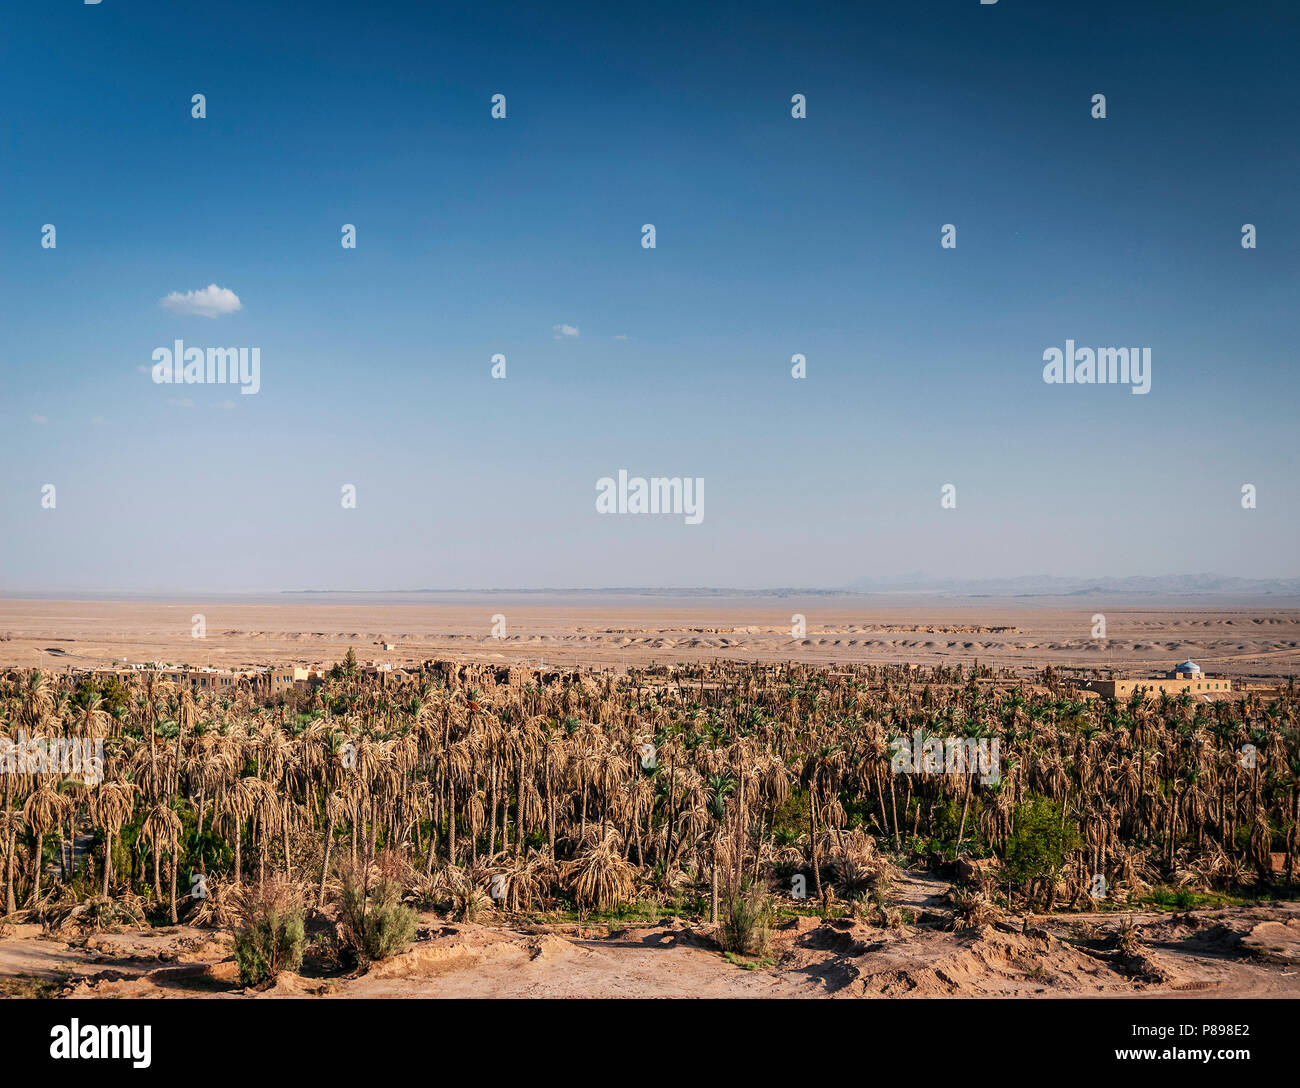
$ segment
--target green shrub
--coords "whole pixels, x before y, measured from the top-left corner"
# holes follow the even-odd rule
[[[1042,886],[1049,887],[1060,871],[1066,858],[1078,845],[1078,833],[1073,827],[1064,825],[1060,806],[1048,799],[1034,798],[1017,805],[1014,815],[1014,830],[1008,841],[1004,861],[1007,878],[1015,883],[1029,886],[1029,899],[1032,904]]]
[[[1194,908],[1197,904],[1197,898],[1188,888],[1171,888],[1163,885],[1155,887],[1150,897],[1153,902],[1162,907],[1169,907],[1181,910],[1188,910]]]
[[[766,951],[770,934],[771,909],[764,896],[745,888],[739,895],[728,895],[723,908],[717,939],[725,951],[740,955],[761,954]]]
[[[271,883],[258,890],[244,893],[240,906],[240,923],[235,939],[235,954],[241,981],[247,987],[275,979],[281,971],[296,971],[301,965],[305,940],[302,901],[296,890],[290,885]]]
[[[386,866],[345,867],[341,875],[341,889],[337,906],[341,948],[345,954],[359,963],[384,960],[405,949],[415,934],[416,914],[403,900],[403,887],[396,875],[386,871]]]

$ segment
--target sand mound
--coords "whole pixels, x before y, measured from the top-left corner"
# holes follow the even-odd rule
[[[780,966],[783,970],[800,969],[823,981],[828,991],[840,996],[929,997],[961,994],[965,996],[1024,996],[1056,990],[1067,993],[1131,992],[1135,985],[1128,974],[1045,933],[1026,935],[986,926],[962,935],[936,929],[910,928],[884,930],[858,925],[846,930],[825,924],[798,936]]]
[[[1268,921],[1254,925],[1239,941],[1241,948],[1250,954],[1268,962],[1290,965],[1300,965],[1300,922],[1290,920],[1286,922]]]

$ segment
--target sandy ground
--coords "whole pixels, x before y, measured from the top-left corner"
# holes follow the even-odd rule
[[[1122,675],[1144,675],[1192,656],[1210,673],[1237,677],[1290,675],[1300,666],[1300,609],[1257,605],[1129,606],[1103,601],[1036,602],[791,596],[758,598],[568,597],[491,595],[358,599],[339,595],[157,601],[0,599],[0,667],[60,668],[148,661],[241,668],[274,664],[334,664],[353,646],[360,660],[401,665],[448,657],[527,664],[622,666],[716,659],[934,664],[972,661],[1024,668],[1046,665],[1115,667]],[[1092,638],[1095,614],[1105,615],[1107,638]],[[493,638],[494,615],[505,617],[505,638]],[[804,637],[791,637],[794,616],[805,617]],[[203,616],[205,638],[192,637],[196,614]]]
[[[890,930],[851,920],[793,919],[774,932],[769,952],[751,968],[728,961],[710,940],[707,928],[673,919],[611,932],[604,927],[457,924],[426,913],[409,951],[354,975],[285,974],[271,987],[253,992],[239,986],[229,934],[180,927],[83,935],[41,935],[38,927],[12,926],[0,939],[0,978],[49,980],[49,992],[62,996],[183,997],[925,997],[958,996],[997,997],[1300,997],[1300,903],[1169,913],[1063,915],[1020,918],[963,932],[950,931],[942,896],[948,884],[927,874],[909,874],[895,887],[896,902],[915,911],[916,924]],[[1128,959],[1115,952],[1114,934],[1125,917],[1140,924],[1141,947]]]

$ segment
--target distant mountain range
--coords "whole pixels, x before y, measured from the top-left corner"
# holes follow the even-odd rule
[[[971,579],[937,578],[918,572],[912,575],[880,578],[863,577],[850,584],[850,591],[860,593],[923,593],[953,596],[984,596],[997,597],[1142,596],[1163,597],[1186,596],[1300,596],[1300,579],[1254,579],[1205,573],[1197,574],[1092,578],[1072,578],[1041,575],[1029,575],[1010,578]]]
[[[333,590],[314,589],[282,591],[287,594],[312,595],[445,595],[468,597],[476,595],[633,596],[657,597],[734,598],[895,595],[977,598],[1054,598],[1079,597],[1160,598],[1196,597],[1300,599],[1300,579],[1255,579],[1206,573],[1200,574],[1088,578],[1073,578],[1042,575],[978,579],[938,578],[921,572],[904,576],[864,577],[840,588],[782,587],[740,589],[725,587],[634,587],[630,586],[521,588],[437,589],[431,588],[378,591]]]

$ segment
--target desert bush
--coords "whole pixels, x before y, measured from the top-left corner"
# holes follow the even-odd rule
[[[484,912],[493,910],[493,903],[489,895],[480,888],[470,884],[466,884],[455,889],[452,894],[452,913],[455,918],[463,922],[475,922]]]
[[[416,925],[416,914],[403,900],[404,890],[401,880],[382,857],[376,864],[346,865],[341,872],[341,882],[337,900],[340,950],[345,957],[362,964],[387,959],[406,947],[414,936]]]
[[[750,889],[743,889],[740,893],[727,896],[721,916],[717,939],[725,951],[741,955],[760,954],[766,952],[770,936],[771,908],[765,897]]]
[[[102,931],[124,926],[144,925],[145,915],[144,903],[138,896],[127,894],[118,899],[98,895],[94,895],[83,902],[65,899],[50,905],[42,920],[53,932],[83,932]]]
[[[426,904],[429,908],[444,911],[456,920],[464,922],[475,922],[482,912],[493,910],[494,903],[482,885],[487,876],[481,867],[462,868],[458,866],[446,866],[439,870],[431,879],[426,893],[420,901]]]
[[[1137,954],[1141,946],[1140,929],[1132,920],[1124,920],[1116,934],[1116,949],[1124,958],[1132,958]]]
[[[1004,912],[980,889],[955,889],[949,894],[953,912],[952,928],[956,930],[973,929],[996,922],[1002,918]]]
[[[221,929],[237,926],[240,919],[241,886],[216,877],[205,877],[202,884],[197,884],[192,887],[189,899],[193,906],[186,923],[195,927]]]
[[[296,971],[301,965],[305,940],[303,912],[301,895],[293,885],[281,882],[271,882],[259,889],[243,891],[239,898],[240,921],[235,940],[235,954],[241,981],[247,987],[275,979],[281,971]]]

